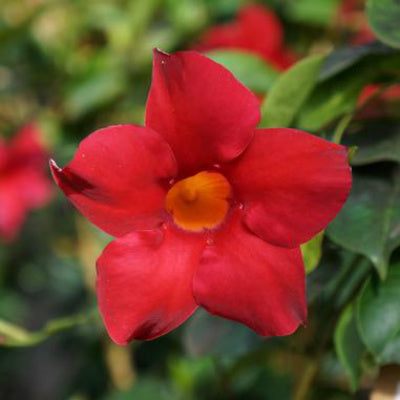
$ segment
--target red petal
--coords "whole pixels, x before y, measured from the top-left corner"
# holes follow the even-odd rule
[[[9,187],[13,187],[20,201],[23,201],[27,208],[28,209],[32,209],[42,207],[51,199],[53,192],[52,182],[42,168],[36,168],[30,164],[24,165],[14,171],[7,176],[3,178]]]
[[[258,5],[251,5],[242,9],[239,15],[240,24],[242,28],[245,44],[243,48],[257,53],[279,70],[284,70],[294,64],[298,57],[292,52],[284,48],[284,35],[282,23],[276,14],[264,6]]]
[[[268,59],[269,57],[283,48],[283,28],[281,22],[277,16],[270,10],[267,7],[259,5],[250,5],[242,9],[239,14],[239,19],[246,42],[246,48],[250,50],[251,49]]]
[[[195,173],[200,169],[222,161],[230,160],[236,157],[246,148],[252,137],[253,131],[260,118],[259,105],[257,98],[246,88],[234,78],[227,69],[196,52],[178,52],[171,55],[155,50],[154,55],[152,85],[147,103],[146,118],[146,125],[163,135],[171,146],[177,159],[179,167],[187,173]]]
[[[47,158],[47,154],[43,145],[40,141],[40,134],[37,128],[34,124],[27,124],[15,135],[9,143],[0,141],[0,236],[5,240],[10,240],[14,239],[21,227],[24,221],[28,210],[34,208],[42,206],[50,199],[52,192],[51,182],[45,172]]]
[[[274,53],[269,57],[269,60],[278,70],[283,71],[290,67],[297,61],[299,57],[293,52],[290,50],[285,49],[281,49],[281,50]]]
[[[284,70],[293,64],[297,58],[293,53],[284,49],[284,39],[283,28],[280,20],[270,9],[265,6],[257,5],[249,5],[241,9],[239,13],[236,21],[212,28],[204,34],[199,44],[194,48],[200,51],[205,51],[217,48],[233,48],[247,50],[259,55],[274,66],[280,70]]]
[[[3,181],[0,185],[0,238],[5,241],[10,241],[14,239],[21,227],[26,217],[27,209],[23,200],[14,186],[10,186]]]
[[[238,321],[248,326],[263,336],[281,336],[293,333],[300,323],[305,323],[307,314],[305,298],[305,273],[299,248],[288,249],[272,246],[248,231],[241,221],[242,214],[237,212],[222,230],[216,234],[213,245],[208,246],[205,250],[194,279],[194,296],[198,304],[204,307],[213,314]]]
[[[134,339],[149,340],[165,334],[177,327],[189,317],[195,310],[197,306],[193,298],[192,289],[193,274],[198,265],[204,245],[202,237],[198,235],[187,234],[181,231],[156,229],[157,230],[136,232],[118,239],[108,245],[97,262],[97,291],[99,307],[109,334],[114,341],[119,344],[126,344]]]
[[[50,199],[52,192],[52,188],[51,181],[47,175],[47,165],[48,155],[43,143],[41,141],[40,133],[38,127],[32,123],[30,123],[21,128],[17,134],[11,140],[8,147],[4,151],[4,144],[0,152],[3,156],[4,163],[0,163],[2,167],[2,183],[8,186],[8,188],[13,187],[21,199],[28,208],[34,208],[42,206]]]
[[[160,180],[169,178],[176,173],[176,167],[174,159],[169,147],[159,135],[151,130],[130,125],[118,125],[99,130],[88,136],[81,144],[74,158],[69,165],[62,169],[58,168],[54,163],[51,164],[52,172],[57,183],[74,205],[92,222],[105,231],[115,236],[120,236],[137,229],[148,229],[154,227],[163,220],[163,211],[166,189],[160,184]]]
[[[207,51],[212,49],[221,48],[235,48],[242,49],[245,47],[245,43],[242,31],[242,27],[236,22],[231,23],[222,25],[210,28],[202,37],[200,43],[195,46],[194,49],[200,51]]]
[[[348,154],[346,148],[303,132],[291,129],[266,129],[257,131],[252,143],[240,159],[236,160],[227,174],[237,196],[246,205],[245,221],[248,227],[259,236],[275,246],[295,247],[311,238],[325,227],[337,214],[346,200],[351,186],[351,170],[348,164]]]
[[[29,123],[21,128],[11,141],[9,149],[9,163],[11,164],[9,167],[17,165],[27,164],[45,169],[48,155],[44,145],[41,140],[39,129],[34,123]]]

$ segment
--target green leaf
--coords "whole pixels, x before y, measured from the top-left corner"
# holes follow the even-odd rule
[[[126,81],[119,71],[103,71],[89,77],[83,81],[72,86],[66,95],[64,105],[67,116],[72,119],[76,119],[93,110],[110,102],[123,93],[126,88]]]
[[[361,81],[360,77],[348,74],[342,74],[333,79],[328,80],[318,85],[300,111],[297,123],[302,129],[314,131],[321,129],[334,120],[339,117],[354,110],[356,106],[358,98],[364,85],[365,78]]]
[[[328,227],[327,234],[336,243],[347,249],[364,255],[371,260],[381,277],[385,279],[389,257],[393,250],[400,245],[400,173],[397,169],[393,179],[387,179],[354,174],[352,191],[345,205],[339,214]]]
[[[317,83],[320,68],[326,57],[319,55],[308,57],[297,63],[279,77],[272,87],[266,99],[262,105],[261,110],[262,115],[260,127],[289,127],[300,109],[307,99]]]
[[[279,74],[276,70],[271,67],[263,60],[259,57],[245,51],[229,50],[217,50],[206,53],[208,57],[224,66],[234,74],[237,79],[253,92],[263,94],[269,90]]]
[[[380,123],[369,122],[363,129],[347,135],[344,138],[343,143],[347,146],[355,146],[359,147],[352,160],[352,165],[364,165],[377,162],[388,161],[400,162],[400,125],[395,124],[388,122]]]
[[[319,234],[314,237],[309,241],[301,245],[301,250],[305,267],[306,273],[308,274],[312,272],[318,265],[322,255],[322,245],[324,234],[324,232],[320,232]]]
[[[362,358],[366,352],[366,348],[363,343],[358,332],[353,304],[351,304],[343,311],[336,326],[334,336],[335,349],[339,360],[350,379],[351,386],[353,391],[357,390],[362,371]]]
[[[379,39],[383,42],[393,47],[400,48],[400,27],[399,23],[400,19],[400,2],[397,0],[368,0],[367,5],[367,14],[372,29]]]
[[[380,357],[380,363],[385,365],[390,364],[400,364],[400,334],[398,334],[392,339],[388,341]]]
[[[394,264],[388,271],[387,279],[383,281],[371,278],[364,287],[357,302],[357,323],[360,334],[363,341],[379,363],[383,364],[395,362],[400,363],[400,276],[400,264]]]
[[[176,30],[183,35],[193,33],[197,33],[199,30],[203,29],[207,22],[207,11],[204,2],[199,2],[196,0],[182,0],[178,1],[174,0],[168,0],[166,10],[170,21]]]
[[[354,158],[357,153],[358,149],[359,149],[358,146],[349,146],[348,149],[348,163],[351,164],[353,163]]]
[[[236,15],[239,8],[241,4],[241,0],[204,0],[206,4],[213,16],[218,17],[232,18]]]
[[[297,22],[321,26],[327,25],[331,22],[335,15],[339,1],[340,0],[293,0],[287,3],[289,3],[286,8],[287,17]]]

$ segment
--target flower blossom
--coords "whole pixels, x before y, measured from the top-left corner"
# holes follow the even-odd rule
[[[152,84],[146,106],[145,127],[130,125],[111,126],[94,132],[82,141],[72,161],[61,169],[52,160],[51,167],[56,182],[75,207],[93,223],[116,238],[105,249],[97,261],[97,292],[99,308],[110,336],[116,343],[125,344],[134,339],[153,339],[165,334],[182,324],[199,306],[216,315],[241,322],[263,336],[289,335],[306,322],[305,273],[299,246],[319,232],[334,218],[347,198],[351,183],[351,175],[346,148],[295,129],[256,129],[260,116],[258,99],[226,69],[197,52],[192,51],[167,54],[155,49],[154,55]]]
[[[249,5],[240,9],[236,20],[230,23],[214,27],[208,30],[194,49],[201,51],[206,51],[219,48],[234,48],[248,51],[259,56],[279,70],[284,70],[289,67],[295,62],[297,57],[289,50],[284,47],[284,33],[282,24],[278,17],[270,10],[266,6],[258,5]]]
[[[41,207],[50,199],[52,189],[50,180],[45,172],[46,162],[48,156],[43,146],[40,142],[37,128],[32,123],[25,126],[7,143],[3,140],[0,141],[0,238],[4,241],[11,241],[15,238],[23,224],[29,210]]]

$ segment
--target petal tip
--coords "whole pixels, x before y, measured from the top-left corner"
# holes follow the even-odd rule
[[[49,165],[52,176],[56,183],[59,184],[60,177],[62,173],[62,168],[60,168],[57,164],[54,159],[50,159],[49,161]]]
[[[55,160],[54,159],[50,159],[49,161],[49,165],[51,169],[54,169],[61,170],[60,166],[59,168]]]
[[[166,58],[170,56],[170,54],[158,48],[153,48],[153,54],[154,60],[156,60],[161,59],[161,60]]]

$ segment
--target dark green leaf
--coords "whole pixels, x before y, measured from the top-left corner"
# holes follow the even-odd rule
[[[244,354],[259,344],[262,338],[246,327],[235,322],[225,319],[213,316],[200,309],[190,320],[187,324],[184,339],[185,346],[188,352],[193,355],[211,355],[228,358],[235,358]]]
[[[388,271],[387,279],[384,281],[372,278],[366,284],[357,302],[357,322],[360,334],[363,341],[368,348],[380,363],[400,362],[400,275],[400,264],[394,264]]]
[[[393,250],[400,245],[400,175],[398,169],[393,180],[366,176],[353,175],[353,187],[349,199],[337,217],[330,225],[327,230],[329,237],[338,244],[349,250],[363,254],[371,260],[382,278],[385,277],[389,258]]]
[[[263,94],[270,89],[273,83],[276,79],[278,75],[277,71],[270,67],[260,58],[250,53],[236,50],[217,50],[207,53],[206,55],[215,61],[221,64],[231,71],[235,76],[240,81],[253,92]]]
[[[262,116],[260,127],[289,127],[296,115],[316,85],[319,71],[325,57],[319,55],[308,57],[296,64],[278,78],[272,87],[268,95],[261,108]]]
[[[377,123],[369,122],[363,129],[347,135],[344,138],[343,144],[350,146],[357,146],[358,148],[352,160],[352,165],[363,165],[376,162],[389,161],[400,162],[400,126],[392,123]]]
[[[387,46],[380,42],[373,42],[359,46],[345,47],[331,53],[327,58],[320,70],[319,81],[324,81],[352,66],[365,57],[369,55],[384,55],[392,53],[396,50]]]
[[[354,110],[356,106],[358,98],[364,85],[366,80],[352,74],[343,74],[326,81],[318,85],[300,111],[297,123],[302,129],[314,131],[321,129],[334,120],[339,117]]]
[[[160,380],[152,378],[143,379],[143,378],[137,382],[132,389],[124,392],[118,392],[110,395],[103,398],[103,400],[147,400],[151,399],[164,400],[175,400],[179,399],[176,394],[172,394],[169,388]]]
[[[366,349],[358,333],[353,303],[342,312],[335,330],[334,339],[335,347],[339,360],[350,379],[352,389],[355,391],[358,387],[362,371],[362,359],[366,351]]]
[[[394,364],[392,363],[400,364],[400,334],[397,334],[394,338],[388,341],[380,357],[380,360],[381,364]]]
[[[400,28],[399,24],[400,18],[400,2],[397,0],[368,0],[367,5],[367,13],[371,27],[380,40],[389,45],[400,49]]]

